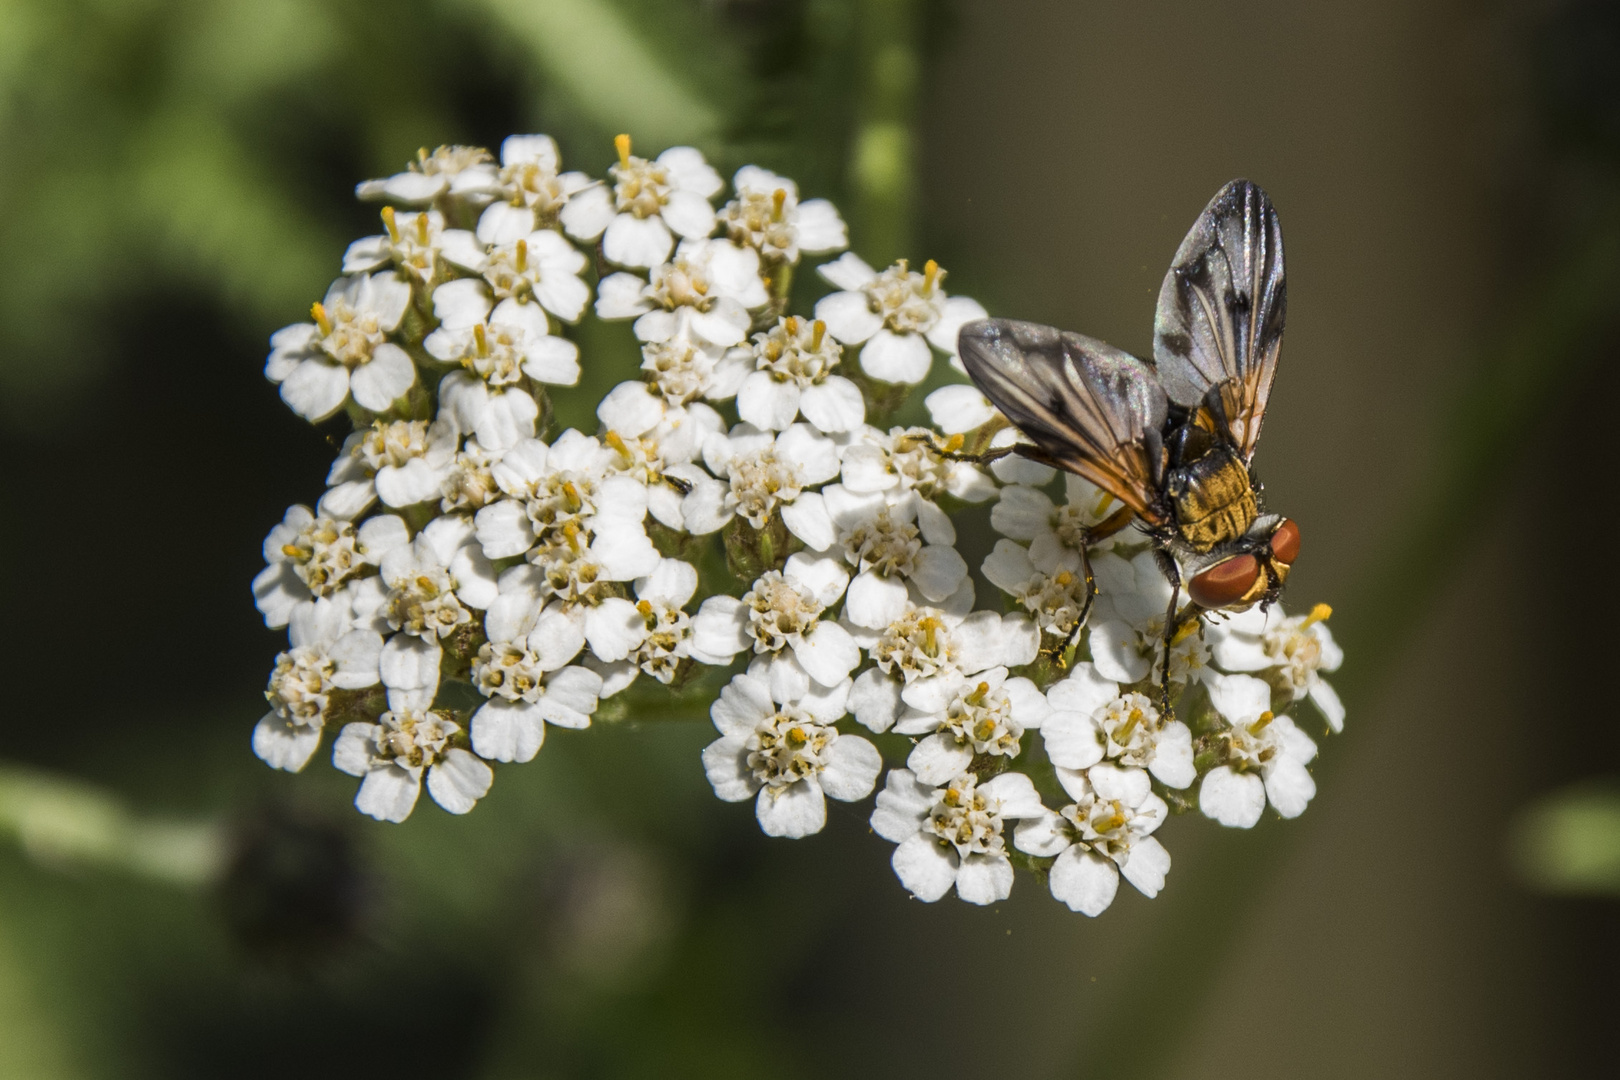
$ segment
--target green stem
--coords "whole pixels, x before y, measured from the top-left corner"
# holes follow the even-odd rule
[[[1611,284],[1620,273],[1620,220],[1612,214],[1581,250],[1525,304],[1459,396],[1447,429],[1446,452],[1402,519],[1407,525],[1367,565],[1355,605],[1345,605],[1333,624],[1350,663],[1333,682],[1354,715],[1357,734],[1379,721],[1377,715],[1355,709],[1374,703],[1432,602],[1449,586],[1469,536],[1497,510],[1501,477],[1517,456],[1523,435],[1548,408],[1559,388],[1590,359],[1593,330],[1612,323],[1617,305]],[[1209,867],[1242,863],[1244,873],[1206,872],[1158,898],[1175,910],[1161,913],[1162,932],[1143,944],[1112,997],[1125,1012],[1149,1009],[1170,1021],[1154,1039],[1096,1039],[1071,1072],[1089,1077],[1125,1078],[1162,1076],[1179,1050],[1247,923],[1241,915],[1268,888],[1299,842],[1300,831],[1272,821],[1254,833],[1216,829],[1204,837]],[[1322,785],[1341,765],[1343,754],[1328,754],[1316,771]]]

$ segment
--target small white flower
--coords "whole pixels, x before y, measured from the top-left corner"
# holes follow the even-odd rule
[[[386,338],[398,325],[410,302],[411,286],[391,272],[340,278],[329,289],[324,300],[311,308],[315,322],[291,325],[273,334],[265,371],[267,379],[280,385],[282,399],[299,415],[315,423],[332,415],[352,396],[357,404],[374,412],[385,411],[416,382],[415,366],[406,352]]]
[[[696,592],[699,580],[696,568],[681,560],[665,558],[651,574],[635,581],[636,609],[645,621],[645,636],[629,659],[639,670],[644,671],[666,684],[672,682],[682,661],[691,656],[692,619],[683,609]]]
[[[554,140],[545,135],[512,135],[502,143],[500,167],[484,193],[497,199],[483,213],[479,223],[479,234],[490,232],[521,235],[556,224],[563,208],[574,195],[591,186],[592,180],[582,172],[559,173],[560,157]]]
[[[858,646],[867,650],[876,665],[855,679],[850,705],[859,722],[877,732],[887,731],[896,721],[901,703],[921,713],[942,713],[966,677],[997,667],[1014,667],[1034,661],[1039,639],[1031,622],[1020,614],[999,615],[990,611],[971,611],[972,593],[970,580],[944,608],[909,605],[901,617],[879,631],[850,624],[849,628]]]
[[[931,503],[948,496],[969,503],[982,502],[996,494],[996,485],[980,466],[943,457],[941,451],[959,449],[961,439],[947,440],[926,428],[892,428],[886,433],[872,426],[863,426],[850,435],[840,455],[842,483],[853,492],[915,493]]]
[[[780,434],[758,430],[748,424],[738,424],[727,437],[709,438],[702,451],[708,468],[718,479],[700,479],[683,501],[686,528],[696,536],[715,532],[737,515],[756,529],[763,529],[778,512],[784,524],[812,550],[824,551],[834,543],[833,525],[820,494],[807,490],[836,476],[839,468],[837,445],[805,424],[793,424]]]
[[[1205,774],[1199,793],[1199,806],[1205,815],[1229,827],[1249,828],[1258,822],[1267,800],[1282,817],[1293,818],[1302,813],[1317,789],[1306,767],[1316,754],[1316,744],[1286,716],[1273,715],[1270,708],[1271,688],[1262,680],[1244,675],[1212,676],[1206,679],[1212,703],[1228,725],[1215,736],[1226,761]]]
[[[423,420],[374,421],[369,428],[349,434],[326,479],[330,489],[322,501],[322,506],[347,518],[359,515],[377,498],[390,507],[402,507],[441,498],[443,487],[455,462],[459,436],[454,420],[441,412],[441,418],[431,423]]]
[[[382,234],[363,238],[352,243],[344,254],[343,269],[344,274],[366,273],[390,264],[412,281],[428,285],[439,276],[439,257],[445,242],[445,225],[443,215],[436,210],[398,214],[393,207],[384,207],[381,214],[386,231]]]
[[[1206,634],[1215,663],[1228,672],[1259,673],[1275,676],[1272,680],[1292,695],[1293,702],[1308,696],[1335,733],[1342,731],[1345,712],[1342,701],[1320,673],[1337,671],[1344,657],[1326,624],[1331,609],[1319,604],[1306,616],[1286,617],[1280,605],[1274,604],[1264,612],[1257,606],[1222,619],[1207,619]]]
[[[288,509],[282,522],[272,529],[262,544],[266,567],[252,582],[255,603],[270,628],[285,627],[296,605],[311,598],[330,597],[345,584],[369,571],[391,550],[410,541],[405,522],[393,514],[374,517],[357,528],[351,521],[313,513],[307,507],[296,505]]]
[[[663,342],[684,334],[724,348],[745,342],[752,319],[749,311],[764,307],[770,300],[760,273],[758,252],[719,239],[683,240],[672,260],[652,268],[647,282],[630,273],[612,274],[602,282],[596,307],[598,316],[606,320],[636,318],[633,330],[640,341]]]
[[[769,331],[755,335],[752,353],[753,367],[736,392],[740,419],[766,431],[787,429],[801,413],[816,429],[829,434],[858,430],[865,422],[865,402],[857,385],[832,371],[839,364],[842,348],[825,330],[825,323],[787,316]]]
[[[1161,890],[1170,865],[1170,855],[1152,834],[1169,814],[1165,802],[1153,793],[1146,771],[1098,765],[1084,772],[1059,768],[1058,780],[1075,803],[1018,824],[1013,843],[1021,850],[1039,856],[1056,856],[1047,879],[1053,896],[1076,911],[1095,918],[1112,903],[1121,874],[1149,899]]]
[[[1128,560],[1109,552],[1092,556],[1093,575],[1100,590],[1089,620],[1088,643],[1093,663],[1104,677],[1124,684],[1158,677],[1163,631],[1173,588],[1158,568],[1152,550],[1145,550]],[[1170,652],[1169,678],[1173,684],[1201,680],[1208,670],[1208,649],[1199,633],[1202,623],[1194,621],[1182,626]],[[1191,602],[1183,588],[1178,598],[1182,609]]]
[[[446,514],[458,511],[475,512],[501,497],[502,493],[493,477],[492,466],[501,459],[503,451],[485,449],[475,437],[468,437],[456,455],[442,482],[440,509]]]
[[[1020,753],[1023,732],[1039,728],[1052,709],[1034,683],[1024,677],[1009,678],[1006,667],[996,667],[971,676],[951,675],[935,697],[944,699],[944,707],[932,710],[910,709],[899,717],[893,729],[903,735],[927,735],[912,750],[906,764],[921,784],[938,785],[967,770],[977,756],[1014,758]]]
[[[1164,721],[1150,697],[1139,692],[1122,693],[1118,684],[1100,675],[1093,663],[1077,663],[1069,677],[1049,687],[1046,697],[1052,710],[1041,730],[1046,755],[1057,766],[1082,770],[1105,760],[1124,768],[1146,769],[1169,788],[1187,789],[1197,777],[1190,729],[1180,721]]]
[[[265,693],[270,709],[254,728],[252,743],[255,753],[270,766],[298,773],[317,749],[326,720],[330,694],[335,690],[355,690],[376,685],[380,680],[377,661],[384,643],[380,634],[370,629],[351,629],[348,598],[342,596],[301,602],[293,609],[289,624],[290,649],[278,656]]]
[[[589,241],[601,236],[604,258],[620,266],[650,268],[668,259],[676,235],[689,239],[705,238],[715,230],[715,216],[710,200],[724,183],[698,150],[690,147],[672,147],[652,162],[632,155],[629,136],[619,135],[615,141],[619,162],[608,170],[614,185],[591,187],[573,196],[560,214],[561,223],[570,236]]]
[[[1073,637],[1086,610],[1089,589],[1084,574],[1063,569],[1047,574],[1037,569],[1022,546],[1003,538],[983,562],[982,571],[990,582],[1019,602],[1044,633],[1054,636],[1059,643],[1066,643]]]
[[[1002,535],[1027,544],[1031,561],[1040,570],[1050,575],[1059,570],[1081,571],[1081,549],[1105,550],[1117,544],[1142,542],[1141,532],[1124,527],[1133,513],[1109,493],[1073,473],[1064,473],[1066,502],[1059,507],[1039,489],[1015,483],[1003,488],[991,514],[991,526]],[[1098,527],[1107,521],[1107,536],[1098,536]]]
[[[848,247],[847,227],[831,202],[819,198],[799,203],[797,186],[793,181],[756,166],[748,165],[738,170],[732,181],[736,197],[723,208],[719,217],[728,237],[735,243],[755,248],[768,263],[796,264],[802,254],[826,254]]]
[[[836,483],[820,492],[844,557],[856,575],[850,587],[844,615],[856,625],[875,629],[885,627],[900,617],[913,599],[939,604],[954,595],[968,576],[967,565],[952,545],[957,537],[948,517],[910,492],[892,501],[882,493],[857,494]]]
[[[831,689],[817,688],[789,702],[777,703],[767,678],[751,674],[738,675],[724,688],[710,715],[721,736],[702,751],[703,767],[718,797],[731,803],[754,797],[758,822],[766,835],[799,838],[821,831],[826,821],[825,797],[853,802],[869,795],[882,768],[881,756],[872,744],[859,736],[840,734],[833,725],[845,714],[848,680]]]
[[[862,344],[860,359],[862,370],[872,378],[890,383],[917,384],[926,378],[932,365],[930,345],[956,360],[957,336],[963,323],[988,317],[983,307],[967,297],[947,297],[941,285],[945,273],[930,259],[923,274],[911,272],[903,259],[880,274],[851,252],[817,268],[820,276],[842,289],[819,300],[814,311],[838,340],[849,345]]]
[[[983,906],[1008,897],[1014,877],[1003,834],[1006,821],[1039,817],[1047,813],[1030,779],[1022,773],[1005,772],[982,784],[969,772],[940,787],[920,783],[908,769],[890,770],[884,790],[878,794],[870,825],[880,836],[898,844],[890,862],[897,876],[914,897],[929,903],[939,900],[954,886],[961,900]]]
[[[812,681],[825,687],[839,686],[860,661],[859,649],[846,628],[820,616],[842,596],[850,578],[836,560],[799,553],[789,557],[782,571],[767,571],[741,599],[718,595],[705,600],[694,620],[690,651],[695,660],[723,665],[744,649],[769,658],[772,693],[780,700],[791,701],[808,692]]]
[[[417,159],[408,164],[407,170],[387,178],[365,181],[356,186],[356,195],[363,200],[384,199],[406,205],[425,205],[443,194],[479,193],[489,190],[494,176],[493,159],[486,149],[476,147],[448,145],[436,148],[431,154],[424,148],[419,150]]]
[[[585,641],[574,621],[556,611],[542,615],[533,630],[520,640],[493,640],[482,645],[471,672],[474,685],[490,700],[473,715],[470,726],[473,750],[487,759],[506,762],[528,762],[537,754],[543,742],[546,724],[575,729],[587,728],[601,696],[602,677],[586,667],[569,663],[578,655]]]
[[[381,561],[381,576],[388,589],[385,617],[391,629],[431,642],[440,640],[475,620],[468,608],[486,609],[497,595],[496,574],[477,542],[471,520],[461,514],[434,518],[410,544],[391,549]]]
[[[725,421],[711,407],[695,402],[685,407],[672,406],[643,383],[622,383],[608,394],[597,410],[604,427],[600,440],[615,452],[610,464],[611,471],[633,477],[646,488],[647,511],[655,520],[672,529],[685,530],[683,498],[697,482],[710,479],[702,468],[692,463],[709,437],[723,434]]]
[[[469,751],[454,744],[462,728],[440,712],[430,711],[432,696],[430,692],[389,689],[389,710],[383,713],[376,724],[352,723],[345,726],[334,746],[333,766],[346,773],[364,778],[355,801],[358,809],[378,820],[402,822],[410,815],[419,795],[425,771],[429,793],[440,806],[453,814],[465,814],[488,792],[494,776],[489,766]]]

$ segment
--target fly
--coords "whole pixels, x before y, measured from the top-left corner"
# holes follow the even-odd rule
[[[1162,284],[1155,319],[1153,360],[1140,358],[1086,336],[1033,323],[1001,319],[972,321],[961,328],[958,350],[972,380],[1030,441],[975,458],[982,461],[1010,452],[1078,474],[1119,499],[1125,509],[1092,529],[1087,541],[1102,539],[1134,521],[1153,543],[1157,565],[1173,587],[1162,640],[1161,700],[1168,713],[1169,655],[1178,632],[1205,611],[1242,609],[1276,601],[1300,548],[1300,530],[1292,520],[1266,511],[1252,462],[1276,369],[1285,319],[1286,289],[1280,221],[1270,199],[1257,184],[1236,179],[1217,192],[1184,239]],[[1080,546],[1087,595],[1074,634],[1083,626],[1097,592],[1084,547]],[[1182,579],[1178,560],[1190,569],[1186,587],[1193,606],[1178,615]]]

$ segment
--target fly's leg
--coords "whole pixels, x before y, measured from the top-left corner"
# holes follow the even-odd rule
[[[1169,671],[1171,650],[1176,638],[1178,627],[1179,592],[1181,584],[1179,569],[1173,559],[1161,549],[1154,548],[1155,563],[1172,586],[1172,594],[1165,618],[1161,644],[1162,654],[1159,685],[1160,695],[1160,711],[1163,722],[1167,723],[1174,719],[1173,709],[1170,702],[1170,688]]]
[[[1087,547],[1082,543],[1078,548],[1085,588],[1085,596],[1078,614],[1074,629],[1064,643],[1055,650],[1057,667],[1061,670],[1068,667],[1074,652],[1079,646],[1082,632],[1086,624],[1098,593],[1089,558]]]
[[[986,465],[1018,452],[1018,446],[1010,446],[986,451],[979,453],[963,453],[951,450],[935,449],[935,453],[946,460],[959,461],[974,464]]]

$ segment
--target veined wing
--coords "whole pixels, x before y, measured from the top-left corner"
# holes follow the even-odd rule
[[[959,351],[970,376],[995,405],[1054,462],[1107,490],[1145,519],[1158,524],[1162,517],[1154,507],[1163,464],[1162,431],[1168,412],[1167,399],[1150,363],[1089,337],[1029,322],[996,319],[970,322],[960,330]]]
[[[1160,291],[1155,322],[1154,354],[1161,383],[1172,401],[1192,409],[1205,403],[1210,390],[1219,387],[1218,404],[1227,432],[1246,460],[1253,457],[1276,368],[1285,321],[1286,295],[1282,235],[1278,215],[1265,191],[1247,180],[1229,182],[1208,204],[1180,246]]]

